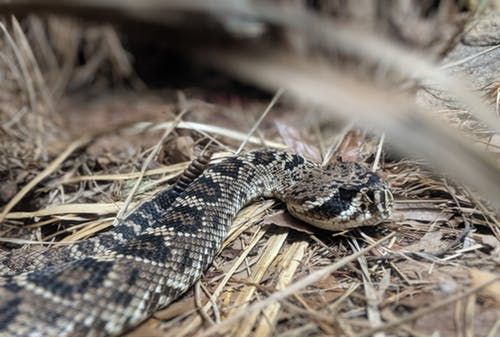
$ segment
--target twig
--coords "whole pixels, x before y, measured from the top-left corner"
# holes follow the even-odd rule
[[[497,333],[500,329],[500,320],[497,320],[496,322],[488,334],[487,337],[493,337],[497,335]]]
[[[199,132],[204,135],[202,132],[204,132],[218,135],[232,139],[243,141],[246,137],[246,134],[240,132],[225,128],[213,125],[199,123],[193,122],[186,122],[182,121],[178,123],[177,128],[182,129],[186,129],[193,130]],[[150,122],[141,122],[135,124],[134,128],[141,132],[145,129],[151,128],[153,130],[168,128],[172,125],[173,122],[167,122],[154,125]],[[264,140],[264,145],[275,148],[287,148],[284,144],[268,140]],[[256,137],[250,137],[248,141],[253,144],[260,144],[262,143],[260,139]]]
[[[372,326],[378,326],[382,324],[381,315],[379,310],[379,306],[380,302],[374,288],[373,284],[371,280],[366,258],[364,256],[360,256],[357,260],[361,268],[361,273],[363,280],[363,284],[365,293],[366,301],[366,308],[368,320]],[[359,246],[355,238],[352,238],[348,243],[353,251],[359,250]],[[384,337],[384,334],[377,334],[373,337]]]
[[[332,145],[329,146],[325,154],[324,155],[322,165],[323,166],[327,165],[331,160],[334,154],[338,152],[341,145],[347,134],[354,126],[354,121],[353,123],[352,121],[343,126],[343,127],[339,134],[335,136],[335,140]]]
[[[91,214],[98,215],[116,213],[123,204],[120,202],[114,202],[110,203],[71,203],[49,206],[43,209],[34,211],[18,212],[11,212],[5,215],[5,219],[11,219],[13,220],[40,217],[69,214]]]
[[[457,66],[463,64],[476,58],[487,53],[491,52],[500,47],[500,44],[494,46],[481,51],[477,53],[464,58],[450,63],[445,64],[439,67],[442,71],[443,70]]]
[[[6,38],[8,43],[12,49],[13,52],[20,68],[21,72],[28,95],[28,99],[30,103],[31,111],[37,111],[36,100],[36,94],[35,89],[33,85],[33,81],[29,73],[28,66],[26,60],[23,56],[18,46],[12,37],[9,33],[4,24],[0,23],[0,29],[3,33]],[[1,223],[1,216],[0,221]]]
[[[379,143],[377,147],[377,150],[375,158],[373,165],[372,170],[375,171],[378,169],[380,159],[383,145],[385,140],[385,133],[382,133],[381,137],[380,138]]]
[[[123,216],[126,212],[132,200],[132,199],[140,184],[150,163],[153,159],[159,152],[164,141],[169,134],[174,130],[176,126],[181,120],[183,115],[189,110],[185,109],[177,116],[172,124],[166,129],[161,138],[150,153],[144,162],[141,168],[140,174],[136,181],[136,182],[127,197],[122,208],[120,210],[116,217],[115,223],[121,220]]]
[[[211,325],[215,324],[215,323],[207,313],[202,302],[200,298],[201,294],[201,281],[199,280],[195,283],[194,292],[194,298],[196,307],[201,316],[202,316],[203,320]],[[210,298],[210,296],[207,297]]]
[[[246,137],[234,155],[238,155],[246,145],[248,142],[250,138],[256,130],[262,121],[276,103],[280,97],[281,97],[285,90],[280,88],[276,93],[264,111],[256,122],[248,133]]]

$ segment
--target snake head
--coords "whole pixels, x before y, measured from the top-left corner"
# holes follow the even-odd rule
[[[336,231],[362,226],[376,225],[382,220],[389,218],[392,212],[393,204],[393,196],[387,183],[375,173],[368,170],[359,164],[346,162],[316,169],[311,172],[304,172],[300,180],[287,194],[285,201],[288,209],[292,215],[319,228]]]

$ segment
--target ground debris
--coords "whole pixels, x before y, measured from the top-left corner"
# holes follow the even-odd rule
[[[277,336],[328,335],[351,336],[493,336],[498,325],[500,246],[499,210],[460,181],[451,179],[441,170],[434,170],[430,162],[403,157],[377,128],[358,127],[359,115],[354,114],[349,122],[321,106],[307,107],[286,97],[271,105],[271,93],[236,84],[232,77],[200,73],[209,79],[209,87],[195,82],[184,88],[147,89],[136,74],[130,56],[121,44],[119,31],[107,25],[86,23],[58,16],[28,17],[23,23],[24,33],[15,19],[5,25],[13,38],[2,37],[7,62],[0,63],[4,76],[0,96],[0,204],[4,207],[0,224],[0,253],[21,247],[27,252],[57,242],[70,242],[87,238],[109,229],[116,217],[173,184],[192,159],[207,150],[214,152],[213,161],[231,155],[246,140],[244,151],[264,146],[291,149],[325,165],[339,160],[356,161],[373,168],[390,182],[396,202],[393,218],[379,226],[335,233],[320,231],[289,217],[281,203],[260,199],[240,213],[222,251],[197,285],[171,306],[159,312],[127,336],[202,336],[210,331],[229,336]],[[382,13],[368,3],[363,11],[348,2],[311,1],[310,9],[341,20],[350,20],[402,40],[404,44],[428,51],[439,50],[454,31],[451,19],[459,12],[457,6],[416,9],[401,2]],[[465,108],[438,106],[433,124],[448,123],[467,133],[463,138],[498,161],[500,137]],[[494,66],[499,59],[479,58],[456,64],[464,54],[452,49],[443,64],[453,69],[472,64],[469,75],[478,77],[473,86],[498,105],[498,83],[490,80],[496,75],[481,65]],[[371,61],[348,57],[330,49],[329,60],[356,74],[350,80],[359,79],[359,68],[376,81],[401,84],[401,78]],[[269,300],[275,294],[284,294],[303,280],[333,266],[339,267],[275,300]],[[307,48],[299,36],[281,33],[291,47]],[[360,87],[351,87],[359,101],[372,97]],[[467,38],[456,46],[470,53],[472,46]],[[354,259],[350,257],[370,245],[375,245]],[[321,61],[314,64],[328,69],[329,63]],[[237,315],[242,315],[231,324],[226,323]],[[484,54],[496,55],[500,48]],[[24,61],[28,73],[21,70]],[[490,83],[484,87],[484,75]],[[269,114],[257,125],[268,109]]]

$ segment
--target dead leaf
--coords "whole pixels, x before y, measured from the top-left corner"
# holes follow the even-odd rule
[[[160,153],[159,162],[163,162],[167,160],[174,163],[185,161],[190,161],[195,157],[194,152],[194,141],[192,137],[188,136],[181,136],[175,138],[166,144]]]
[[[435,336],[448,337],[457,336],[456,331],[457,333],[454,323],[454,307],[450,305],[451,306],[446,307],[441,310],[438,310],[432,313],[418,318],[413,324],[412,328],[422,333],[426,336]],[[436,300],[432,295],[426,305],[428,305]]]
[[[436,300],[436,294],[430,292],[424,291],[420,292],[416,292],[408,294],[403,297],[399,298],[398,305],[402,305],[412,309],[417,309],[424,306],[428,306],[431,303]]]
[[[288,146],[296,153],[312,160],[319,163],[322,160],[320,151],[316,146],[312,145],[310,139],[301,131],[282,122],[276,121],[275,122],[276,127],[285,144]]]
[[[486,235],[474,233],[473,236],[474,239],[478,242],[482,244],[487,245],[495,249],[496,248],[500,248],[500,242],[495,236],[491,235]]]
[[[263,225],[269,224],[279,226],[279,227],[290,228],[303,233],[310,234],[315,233],[311,229],[310,225],[297,219],[292,216],[287,212],[283,211],[279,211],[269,216],[265,216],[262,222]]]
[[[365,142],[366,132],[359,129],[353,129],[348,131],[343,139],[341,144],[338,150],[338,155],[341,156],[343,161],[359,162],[361,158],[360,157],[360,150]]]
[[[469,274],[471,278],[471,282],[473,286],[480,286],[480,285],[491,281],[500,276],[500,273],[493,273],[488,271],[484,271],[477,269],[473,268],[469,270]],[[497,305],[500,305],[500,280],[498,280],[493,283],[481,289],[480,292],[483,296],[489,297],[495,301]]]
[[[407,246],[404,250],[415,252],[419,251],[428,252],[433,252],[438,250],[446,246],[446,243],[441,241],[443,234],[439,231],[435,231],[433,232],[429,232],[424,235],[417,243]]]

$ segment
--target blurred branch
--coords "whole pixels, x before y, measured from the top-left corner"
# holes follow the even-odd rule
[[[393,91],[381,90],[356,80],[344,73],[339,73],[316,63],[291,54],[268,50],[264,51],[248,50],[230,51],[226,49],[218,51],[203,50],[197,56],[198,61],[206,62],[220,70],[272,90],[283,88],[289,93],[302,101],[318,104],[326,108],[334,116],[351,119],[354,117],[367,127],[374,127],[387,133],[388,141],[402,152],[427,159],[435,167],[441,169],[454,176],[458,181],[474,187],[493,200],[500,201],[500,168],[490,157],[474,148],[455,130],[437,121],[415,105],[411,97]]]
[[[282,88],[297,98],[327,107],[332,115],[358,119],[366,126],[373,127],[386,132],[388,141],[396,146],[402,152],[427,158],[432,165],[451,174],[459,181],[474,187],[485,196],[500,203],[500,167],[490,158],[470,145],[459,133],[415,107],[413,98],[393,91],[381,90],[333,70],[331,64],[318,65],[318,60],[299,56],[287,49],[286,43],[275,42],[272,50],[264,49],[265,39],[252,41],[252,49],[240,45],[239,49],[229,49],[227,44],[220,47],[224,37],[231,37],[231,31],[213,29],[213,23],[218,22],[221,29],[228,19],[248,20],[267,24],[300,37],[308,44],[357,56],[361,59],[368,59],[416,80],[434,83],[451,94],[473,112],[476,118],[492,130],[500,132],[500,124],[491,109],[459,79],[448,75],[425,56],[415,51],[411,51],[381,36],[343,24],[339,24],[292,6],[279,6],[261,2],[240,1],[162,0],[125,1],[121,0],[42,0],[26,1],[20,0],[0,5],[0,13],[25,13],[33,11],[55,12],[114,21],[132,20],[176,29],[183,34],[181,39],[175,34],[175,47],[187,55],[193,55],[198,62],[209,64],[220,70],[273,91]],[[233,43],[238,37],[233,36]]]

